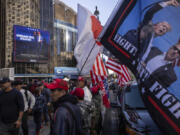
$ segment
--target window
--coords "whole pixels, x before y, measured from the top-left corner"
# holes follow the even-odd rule
[[[68,44],[67,47],[67,51],[70,52],[72,51],[73,39],[73,32],[69,31],[68,32],[66,36],[68,37],[66,37],[67,43]]]

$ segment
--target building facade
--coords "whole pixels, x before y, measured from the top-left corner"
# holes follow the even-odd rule
[[[6,24],[5,22],[6,18],[6,12],[5,14],[6,8],[6,1],[4,0],[0,0],[0,68],[3,68],[5,65],[5,59],[4,61],[5,55],[5,44],[6,34],[5,36],[6,30],[6,26],[5,28]]]
[[[1,0],[1,4],[0,9],[1,13],[1,20],[0,24],[1,30],[1,36],[0,36],[2,43],[1,41],[0,47],[1,51],[0,58],[0,68],[5,68],[14,67],[15,69],[15,74],[19,74],[40,73],[48,73],[49,71],[49,62],[44,64],[40,63],[24,62],[14,62],[13,59],[13,44],[14,46],[13,37],[13,26],[16,25],[25,26],[33,28],[38,29],[42,28],[42,30],[46,30],[53,29],[53,13],[52,14],[53,9],[52,4],[52,0],[46,0],[46,3],[39,0],[18,0],[14,1],[10,0]],[[51,18],[51,23],[47,24],[48,23],[44,21],[46,19],[49,18],[48,22]],[[50,34],[53,34],[52,30]],[[46,6],[50,7],[52,8],[46,8],[48,7]],[[48,4],[51,3],[51,6]],[[49,14],[46,13],[49,12]],[[45,19],[42,21],[43,20],[40,19]],[[50,38],[53,39],[53,37]],[[40,8],[43,7],[42,9]]]
[[[66,5],[58,0],[51,0],[0,0],[0,59],[0,68],[6,68],[15,67],[15,74],[21,74],[54,73],[54,67],[60,66],[75,67],[76,63],[73,56],[73,52],[77,39],[76,16],[76,12]],[[17,25],[29,27],[46,31],[50,32],[50,57],[49,62],[45,63],[27,62],[13,62],[13,48],[14,44],[13,37],[13,25]]]
[[[46,31],[48,31],[50,35],[50,56],[48,64],[49,73],[53,73],[54,71],[54,62],[55,58],[54,53],[54,33],[53,29],[54,15],[54,5],[53,0],[40,0],[40,29]]]
[[[58,1],[55,1],[54,11],[55,11],[54,29],[55,41],[55,53],[57,57],[56,60],[56,66],[61,67],[75,67],[76,65],[76,61],[74,57],[74,51],[73,53],[77,40],[77,32],[76,21],[77,13],[72,9],[63,3],[57,0]]]

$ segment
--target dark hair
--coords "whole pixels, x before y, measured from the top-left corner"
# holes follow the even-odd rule
[[[24,83],[20,80],[15,80],[17,81],[12,82],[12,86],[22,85]]]
[[[37,86],[34,91],[35,96],[36,95],[39,95],[40,94],[40,90]]]
[[[87,84],[87,80],[85,78],[84,83],[85,87]]]
[[[75,96],[80,100],[84,100],[84,97],[79,97]]]

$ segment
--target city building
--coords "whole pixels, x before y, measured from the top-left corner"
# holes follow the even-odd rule
[[[46,73],[53,72],[53,71],[49,69],[53,69],[53,65],[51,64],[50,63],[52,57],[51,56],[48,63],[28,62],[17,62],[13,61],[14,38],[13,31],[13,26],[16,25],[29,27],[46,31],[48,31],[50,35],[50,45],[53,46],[53,39],[54,41],[53,34],[53,0],[19,0],[15,1],[9,0],[1,0],[0,9],[0,42],[0,68],[7,68],[14,67],[15,71],[15,74],[29,74]],[[50,48],[51,53],[53,50],[52,51],[51,47]]]
[[[32,74],[41,74],[54,73],[54,67],[75,67],[76,63],[75,59],[73,55],[73,51],[77,41],[76,15],[77,15],[75,11],[63,3],[58,0],[52,1],[54,0],[19,0],[15,1],[9,0],[0,0],[0,59],[0,68],[9,68],[14,67],[15,71],[15,75],[21,77],[26,76],[30,77],[35,75]],[[15,25],[29,28],[38,29],[49,32],[50,36],[50,56],[49,61],[45,63],[33,62],[18,62],[13,60],[14,54],[14,27]]]
[[[6,24],[5,22],[6,18],[6,15],[5,10],[6,12],[6,8],[5,4],[6,6],[6,1],[4,0],[0,0],[0,68],[3,68],[5,65],[5,59],[4,61],[5,55],[5,38],[6,36],[5,37],[6,30],[6,26],[5,28]]]
[[[13,26],[15,25],[26,26],[34,28],[40,28],[40,23],[39,19],[40,17],[39,4],[39,0],[19,0],[15,1],[9,0],[1,0],[1,4],[0,9],[2,12],[0,12],[1,16],[1,23],[0,21],[1,31],[0,35],[1,41],[3,41],[0,46],[1,48],[1,53],[0,55],[1,59],[1,63],[0,67],[3,68],[14,67],[15,69],[15,73],[18,74],[22,74],[36,72],[37,69],[43,67],[46,69],[45,67],[47,66],[43,65],[39,65],[38,63],[19,63],[13,62],[13,44],[14,46],[13,37]]]
[[[71,8],[66,5],[62,2],[58,0],[55,1],[54,10],[55,15],[54,24],[54,35],[55,41],[54,43],[56,48],[55,49],[55,53],[57,57],[55,63],[56,63],[55,66],[62,67],[75,67],[76,65],[76,61],[74,57],[74,53],[73,53],[77,40],[77,34],[76,21],[77,13]]]
[[[53,46],[54,44],[54,33],[53,29],[54,17],[54,9],[53,0],[40,0],[40,29],[46,31],[48,31],[50,35],[50,57],[48,65],[49,65],[49,72],[52,73],[54,72],[54,63],[55,59]]]

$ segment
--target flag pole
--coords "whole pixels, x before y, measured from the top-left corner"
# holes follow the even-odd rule
[[[94,48],[96,44],[96,40],[88,55],[82,67],[81,68],[81,69],[79,73],[80,76],[81,74],[81,73],[89,57],[92,52],[92,51]]]

